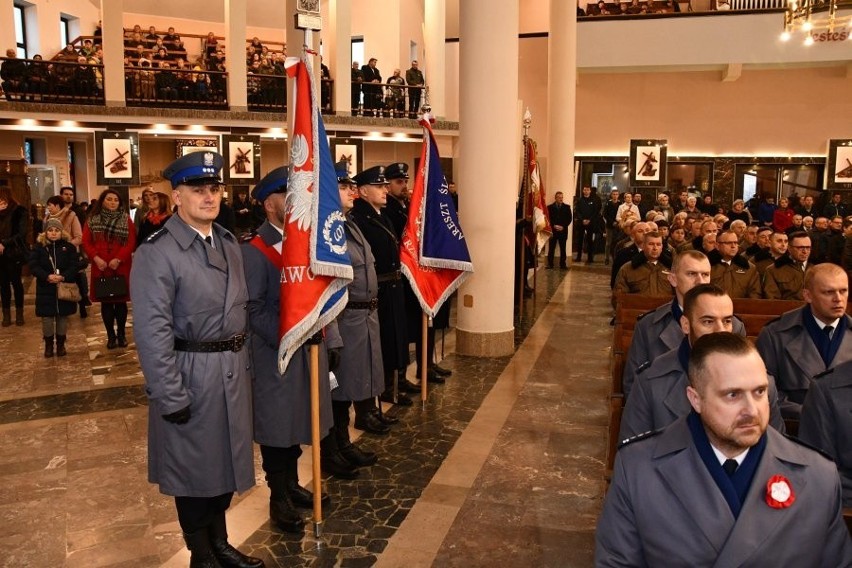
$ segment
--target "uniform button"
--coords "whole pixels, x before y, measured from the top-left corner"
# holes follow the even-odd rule
[[[251,366],[249,365],[247,365],[246,368],[246,370],[250,370]]]
[[[227,378],[231,378],[233,377],[233,373],[229,371],[226,375]]]

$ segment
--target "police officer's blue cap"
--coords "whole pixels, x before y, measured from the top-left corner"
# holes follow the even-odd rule
[[[335,168],[338,184],[352,184],[356,182],[350,177],[348,170],[348,165],[344,160],[335,164]]]
[[[221,183],[220,173],[224,162],[222,155],[212,151],[200,151],[190,153],[172,162],[163,172],[163,176],[171,181],[173,189],[182,184],[189,185],[198,185],[206,183]]]
[[[408,171],[409,167],[407,163],[394,163],[389,165],[385,169],[385,177],[387,180],[398,179],[409,179]]]
[[[262,178],[254,188],[252,192],[252,197],[259,202],[263,202],[267,197],[275,193],[284,193],[287,189],[289,170],[289,166],[281,166],[270,171],[266,176]]]
[[[371,185],[385,185],[387,181],[384,174],[385,170],[385,166],[375,166],[357,174],[353,179],[358,186]]]

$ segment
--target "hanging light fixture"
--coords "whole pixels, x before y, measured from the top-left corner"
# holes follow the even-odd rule
[[[805,36],[803,40],[805,45],[812,45],[819,37],[819,41],[840,41],[852,38],[852,33],[846,28],[852,21],[852,14],[838,15],[838,0],[788,0],[787,6],[784,17],[784,29],[779,38],[783,41],[788,41],[799,32]]]

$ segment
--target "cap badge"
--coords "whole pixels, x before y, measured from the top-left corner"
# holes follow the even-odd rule
[[[205,152],[203,158],[204,162],[204,166],[213,166],[214,164],[214,154],[209,152]]]

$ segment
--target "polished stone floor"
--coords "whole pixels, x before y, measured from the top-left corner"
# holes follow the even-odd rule
[[[599,265],[539,272],[536,297],[526,300],[524,317],[516,327],[517,352],[512,358],[480,359],[454,355],[454,333],[446,334],[444,365],[455,372],[445,385],[432,388],[426,408],[392,409],[402,420],[388,437],[361,435],[358,443],[379,453],[381,460],[355,481],[323,480],[333,500],[318,540],[310,529],[299,539],[268,526],[268,493],[258,466],[258,486],[236,499],[229,513],[230,539],[244,551],[263,557],[268,566],[476,566],[502,563],[507,566],[590,566],[594,527],[602,496],[610,313],[605,269]],[[46,360],[40,355],[40,323],[31,315],[24,327],[0,328],[0,562],[0,566],[136,567],[188,565],[172,501],[146,482],[146,403],[132,341],[127,350],[106,351],[104,334],[96,308],[87,320],[72,317],[67,358]],[[310,482],[310,451],[299,461],[302,484]]]

